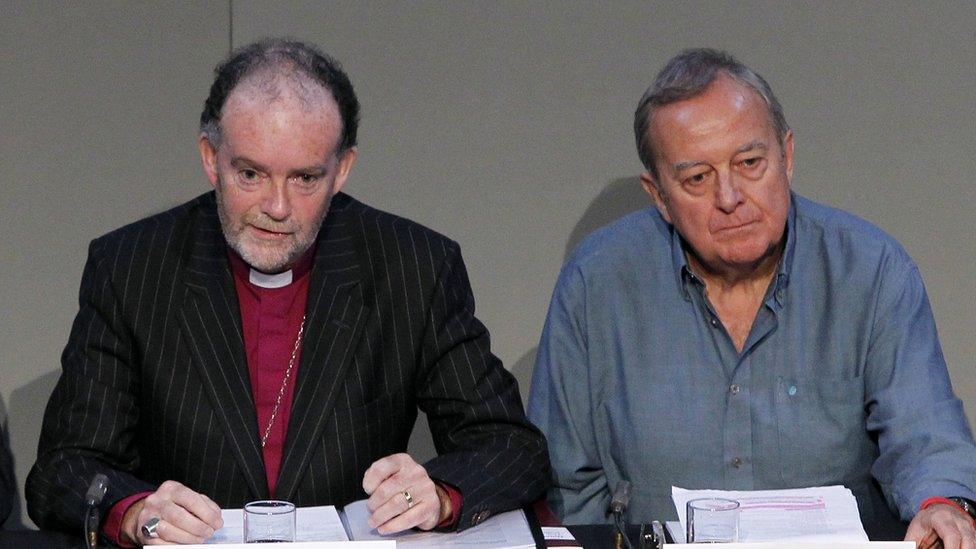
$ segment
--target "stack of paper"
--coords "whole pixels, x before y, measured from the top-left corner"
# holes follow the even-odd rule
[[[689,490],[672,486],[672,496],[680,521],[680,532],[672,532],[683,543],[686,526],[686,502],[692,499],[717,497],[740,501],[740,519],[739,538],[741,542],[790,541],[849,542],[869,541],[860,520],[856,500],[851,492],[842,485],[798,489],[753,491]]]
[[[365,499],[348,505],[339,511],[333,506],[303,507],[297,508],[296,521],[297,526],[296,541],[298,546],[319,547],[332,547],[337,546],[326,542],[348,542],[352,540],[362,545],[364,549],[372,546],[405,548],[474,547],[481,549],[526,549],[536,547],[525,514],[519,510],[499,514],[476,526],[457,533],[420,532],[412,530],[395,535],[382,536],[367,526],[368,512]],[[243,511],[239,509],[225,509],[221,511],[225,525],[207,540],[205,544],[243,544]]]
[[[475,547],[482,549],[533,549],[535,545],[533,537],[524,513],[520,510],[501,513],[478,525],[461,532],[448,534],[443,533],[410,531],[391,536],[381,536],[367,526],[366,522],[368,515],[365,500],[360,500],[344,507],[344,511],[350,530],[351,538],[357,540],[372,540],[395,539],[399,548]]]

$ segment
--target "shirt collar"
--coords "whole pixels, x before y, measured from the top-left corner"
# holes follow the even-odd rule
[[[780,261],[776,279],[773,285],[774,295],[777,302],[780,306],[784,305],[786,292],[785,289],[789,282],[790,274],[792,270],[796,244],[796,212],[795,195],[791,190],[790,195],[790,207],[785,230],[786,234],[786,241],[784,249],[783,256]]]
[[[788,284],[793,261],[796,239],[796,214],[795,195],[791,190],[790,195],[790,206],[785,229],[786,241],[783,255],[779,263],[776,278],[769,290],[781,307],[785,303],[785,289]],[[671,237],[671,255],[677,284],[685,300],[691,300],[690,292],[693,285],[704,287],[704,282],[691,271],[685,251],[686,243],[672,224],[668,224]]]
[[[276,289],[282,287],[286,287],[291,283],[300,279],[306,275],[311,269],[315,253],[316,246],[314,243],[296,262],[291,271],[291,280],[286,284],[278,286],[274,285],[269,286],[265,284],[255,283],[252,273],[252,268],[230,246],[226,246],[227,254],[233,275],[240,280],[247,282],[251,286],[259,287],[267,289]],[[267,275],[263,273],[257,272],[258,277],[275,277],[275,275]]]

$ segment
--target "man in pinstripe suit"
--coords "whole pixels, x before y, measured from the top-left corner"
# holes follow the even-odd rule
[[[357,102],[349,80],[334,61],[303,43],[269,40],[240,49],[219,67],[201,119],[199,146],[205,171],[215,191],[96,239],[91,245],[80,292],[80,308],[62,359],[63,372],[46,410],[37,461],[26,483],[29,514],[40,527],[78,531],[82,523],[86,485],[97,472],[109,477],[108,492],[102,503],[103,535],[119,544],[199,543],[221,525],[219,509],[273,497],[301,505],[343,504],[369,496],[370,524],[385,533],[412,528],[465,528],[539,498],[548,486],[549,466],[544,438],[524,417],[516,383],[489,350],[488,332],[474,316],[473,299],[458,244],[413,222],[371,208],[340,192],[356,159]],[[418,409],[426,411],[439,455],[421,466],[404,452]]]

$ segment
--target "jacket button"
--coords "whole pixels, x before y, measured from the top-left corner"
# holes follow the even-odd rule
[[[479,524],[483,522],[491,515],[490,511],[486,510],[482,510],[474,515],[472,519],[472,524],[475,525]]]

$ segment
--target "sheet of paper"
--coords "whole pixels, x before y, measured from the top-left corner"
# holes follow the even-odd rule
[[[301,507],[296,509],[296,541],[300,542],[321,541],[349,541],[335,506],[318,506],[316,507]],[[223,509],[221,514],[225,525],[206,541],[206,544],[216,544],[243,543],[243,509]]]
[[[567,528],[563,527],[541,527],[542,532],[545,540],[575,540],[575,538]]]
[[[713,497],[733,499],[740,502],[740,530],[739,537],[741,542],[758,542],[782,540],[852,542],[867,541],[868,538],[860,521],[856,501],[851,491],[841,485],[798,489],[754,491],[690,490],[672,486],[672,496],[680,521],[680,532],[686,529],[685,505],[690,499]]]
[[[457,533],[417,532],[413,530],[390,536],[383,536],[367,526],[368,511],[364,499],[345,506],[343,510],[353,540],[396,540],[398,549],[452,547],[477,547],[481,549],[528,549],[536,547],[525,514],[520,510],[512,511],[496,515],[478,525]]]
[[[284,546],[277,543],[254,543],[250,544],[240,543],[233,543],[221,544],[222,548],[231,549],[281,549],[286,546],[289,549],[396,549],[396,542],[391,540],[387,541],[329,541],[297,542],[285,544]],[[180,545],[179,549],[210,549],[209,545],[204,544],[202,545]]]

